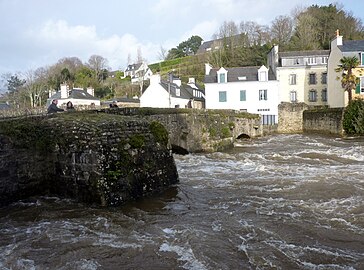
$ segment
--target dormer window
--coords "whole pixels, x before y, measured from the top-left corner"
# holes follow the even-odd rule
[[[260,67],[258,71],[258,80],[261,81],[268,81],[268,70],[264,65]]]
[[[221,70],[217,71],[217,75],[218,83],[227,83],[227,70],[223,69],[225,68],[221,68],[219,69]]]
[[[220,83],[225,83],[226,81],[226,74],[224,73],[220,73],[222,74],[219,74]]]
[[[307,60],[307,64],[310,65],[315,65],[316,63],[316,57],[309,57]]]
[[[267,81],[267,72],[266,71],[263,71],[259,72],[259,81]]]

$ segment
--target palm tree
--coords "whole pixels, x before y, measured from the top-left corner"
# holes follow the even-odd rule
[[[352,98],[352,90],[355,89],[357,82],[358,78],[353,74],[353,69],[354,69],[360,65],[359,60],[357,57],[353,56],[354,57],[344,57],[340,59],[340,63],[336,69],[334,70],[337,72],[342,72],[341,84],[345,91],[349,92],[348,93],[348,101],[351,102]]]

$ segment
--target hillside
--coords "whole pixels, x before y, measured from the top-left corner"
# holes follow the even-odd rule
[[[206,55],[193,55],[189,56],[170,60],[163,61],[158,63],[150,64],[149,66],[154,74],[155,73],[159,72],[163,78],[167,78],[168,73],[173,72],[174,75],[180,77],[183,82],[188,82],[188,78],[192,77],[196,79],[199,84],[203,83],[204,77],[204,70],[205,66],[204,65],[206,61]]]

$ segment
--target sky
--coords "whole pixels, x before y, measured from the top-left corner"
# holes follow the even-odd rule
[[[91,55],[99,55],[107,59],[111,70],[125,69],[129,58],[132,62],[137,59],[138,49],[143,57],[149,64],[161,61],[159,56],[162,48],[169,50],[194,35],[202,37],[204,41],[211,40],[213,34],[217,32],[224,21],[233,21],[238,24],[243,21],[252,21],[268,26],[278,15],[290,15],[295,8],[309,6],[313,4],[322,5],[327,5],[335,1],[277,0],[273,1],[261,0],[143,0],[136,1],[112,0],[97,1],[93,0],[0,0],[0,75],[6,73],[16,74],[55,64],[60,59],[66,57],[78,57],[83,63],[87,62]],[[364,23],[364,0],[341,0],[344,10],[350,12]]]

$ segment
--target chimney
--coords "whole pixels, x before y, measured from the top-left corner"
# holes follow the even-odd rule
[[[210,69],[211,71],[212,67],[209,63],[205,63],[205,75],[209,75],[210,73]]]
[[[48,91],[49,95],[49,98],[53,96],[56,92],[56,91],[52,89]]]
[[[188,84],[195,84],[195,78],[189,78]]]
[[[61,84],[61,99],[65,99],[68,98],[69,94],[68,96],[68,91],[69,89],[67,85],[65,84]]]
[[[181,79],[179,78],[175,78],[174,80],[173,78],[173,83],[177,85],[179,88],[181,85]]]
[[[153,74],[150,78],[150,85],[157,84],[158,84],[162,81],[161,80],[160,74],[155,74],[154,76]]]
[[[343,44],[343,38],[341,35],[340,37],[339,30],[338,28],[335,32],[336,34],[335,38],[332,40],[331,44],[331,48],[337,47],[338,46],[342,46]]]
[[[94,88],[90,87],[87,88],[87,93],[93,96],[94,96]]]

